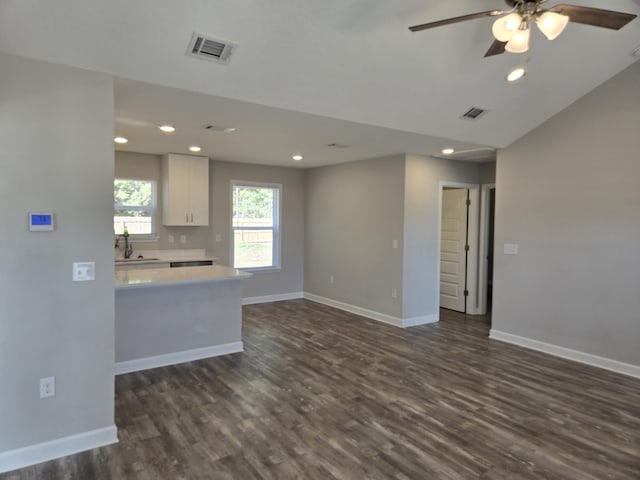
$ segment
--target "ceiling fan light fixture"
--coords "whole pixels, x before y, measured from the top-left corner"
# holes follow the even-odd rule
[[[560,35],[567,25],[570,19],[568,16],[553,12],[547,11],[536,17],[536,23],[538,27],[548,40],[553,40]]]
[[[530,28],[525,29],[520,29],[516,31],[506,45],[505,48],[506,51],[512,53],[524,53],[529,50]]]
[[[509,41],[520,26],[522,21],[521,15],[517,13],[513,13],[497,19],[493,24],[492,28],[492,32],[494,36],[498,41],[505,42]]]

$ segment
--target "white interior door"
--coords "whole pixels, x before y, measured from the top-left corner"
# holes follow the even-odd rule
[[[448,309],[465,312],[465,302],[466,252],[465,248],[467,236],[467,207],[468,189],[444,189],[442,200],[441,242],[440,261],[440,306]]]

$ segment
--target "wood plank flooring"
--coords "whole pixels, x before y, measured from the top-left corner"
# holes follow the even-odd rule
[[[402,330],[305,300],[244,306],[243,353],[116,377],[116,418],[120,443],[1,475],[1,480],[94,479],[399,479],[573,479],[577,480],[640,479],[640,380],[487,339],[489,324],[443,310],[440,323]]]

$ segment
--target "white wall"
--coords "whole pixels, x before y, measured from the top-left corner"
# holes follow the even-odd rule
[[[496,236],[493,325],[495,330],[634,365],[640,367],[640,255],[638,251],[640,227],[640,63],[639,61],[508,148],[498,152],[496,202]],[[519,244],[519,256],[505,256],[502,252],[504,242]]]
[[[412,155],[406,157],[406,170],[404,212],[404,245],[403,278],[404,289],[403,302],[403,318],[430,317],[437,320],[439,313],[439,254],[438,249],[440,232],[438,231],[440,182],[478,184],[480,180],[480,164]]]
[[[276,272],[256,272],[252,278],[243,280],[243,298],[266,297],[301,293],[303,288],[304,254],[304,171],[300,169],[214,161],[211,163],[210,218],[212,241],[211,253],[220,258],[220,264],[232,265],[231,252],[231,181],[236,180],[254,182],[282,184],[281,241],[281,270]],[[221,235],[221,242],[215,242],[215,234]]]
[[[10,450],[94,430],[114,427],[114,274],[112,234],[113,122],[113,79],[107,75],[18,58],[0,54],[0,144],[2,148],[2,174],[0,178],[0,205],[2,222],[0,240],[0,396],[0,460]],[[46,211],[55,213],[56,227],[55,232],[29,233],[27,227],[27,212]],[[95,261],[96,282],[73,283],[71,277],[73,261]],[[39,377],[56,376],[56,396],[39,400]]]
[[[307,170],[305,186],[305,292],[398,318],[402,316],[402,257],[403,235],[404,155],[369,160]],[[398,298],[391,298],[391,288],[398,288]],[[392,249],[393,239],[398,240],[398,249]],[[334,276],[334,284],[330,283],[330,275]]]

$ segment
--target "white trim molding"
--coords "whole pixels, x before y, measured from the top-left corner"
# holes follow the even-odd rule
[[[415,317],[404,319],[381,313],[320,296],[306,292],[304,292],[304,298],[312,301],[333,307],[345,311],[384,323],[403,328],[437,322],[439,319],[439,315],[431,315]]]
[[[442,233],[442,219],[443,189],[448,188],[469,189],[469,199],[471,203],[468,209],[468,228],[467,233],[468,243],[470,247],[467,258],[466,275],[466,283],[469,294],[466,301],[466,314],[479,314],[478,304],[478,266],[479,244],[480,198],[480,184],[465,183],[442,180],[439,181],[438,194],[437,252],[437,270],[435,280],[435,285],[440,285],[440,264]],[[436,308],[439,311],[440,306],[440,287],[434,292]]]
[[[293,292],[289,293],[263,296],[251,297],[247,297],[242,299],[242,305],[247,305],[263,303],[281,301],[287,300],[300,299],[304,298],[303,292]]]
[[[491,328],[489,337],[492,339],[502,341],[559,357],[590,365],[633,377],[640,378],[640,366],[626,363],[563,347],[516,335],[492,329]]]
[[[199,348],[183,351],[160,355],[119,362],[115,363],[115,374],[117,375],[155,368],[172,365],[224,355],[235,353],[243,352],[243,343],[241,341],[224,344]]]
[[[430,315],[426,315],[408,318],[402,318],[402,327],[406,328],[411,327],[434,323],[437,323],[439,320],[439,314],[434,314]]]
[[[116,443],[118,442],[116,425],[107,427],[65,437],[24,447],[18,449],[0,452],[0,473],[8,472],[58,458],[96,448]]]

